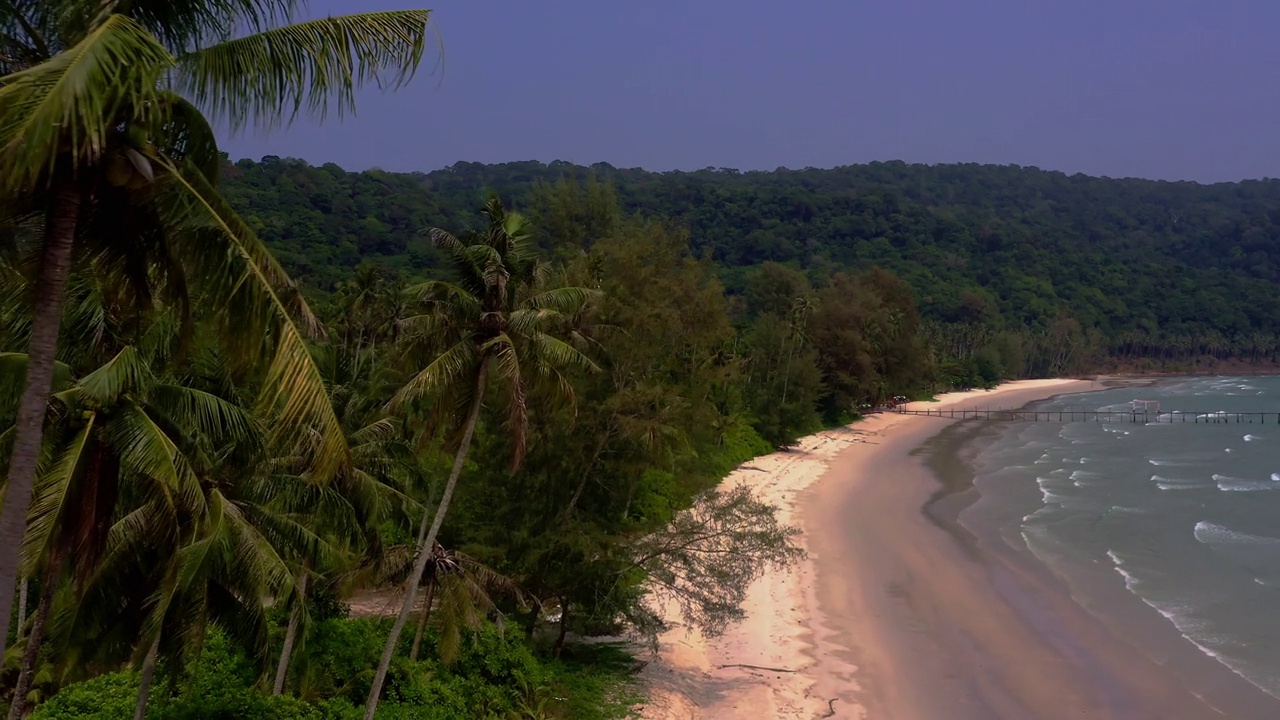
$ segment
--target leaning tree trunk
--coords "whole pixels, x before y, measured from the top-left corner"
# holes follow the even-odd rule
[[[378,666],[365,707],[364,720],[373,720],[382,689],[401,634],[415,604],[417,592],[427,565],[431,558],[436,539],[448,510],[455,489],[477,424],[487,380],[486,363],[482,362],[478,370],[474,394],[455,461],[427,535],[419,545],[415,564],[408,580],[408,586],[402,606],[390,633]]]
[[[566,640],[569,616],[569,610],[570,604],[568,598],[560,597],[561,609],[561,614],[558,631],[558,635],[554,645],[554,655],[557,659],[561,656]]]
[[[55,552],[50,558],[38,606],[27,638],[27,642],[19,675],[8,715],[8,720],[18,720],[25,715],[27,698],[31,690],[44,632],[57,586],[57,578],[60,572],[62,562],[60,553]]]
[[[142,666],[138,698],[134,715],[134,720],[145,720],[149,699],[149,695],[156,669],[158,653],[162,634],[158,633],[148,651]]]
[[[20,577],[19,582],[17,618],[17,628],[15,636],[15,642],[19,640],[23,637],[28,605],[29,581],[24,577]]]
[[[410,660],[416,662],[419,657],[422,642],[430,616],[436,587],[434,576],[428,580],[428,588],[423,609],[419,617],[418,625],[414,637],[410,656]]]
[[[44,421],[52,382],[64,291],[66,286],[81,199],[75,183],[66,182],[55,190],[53,207],[43,244],[40,269],[35,288],[25,387],[20,399],[4,500],[0,505],[0,616],[6,628],[12,613],[20,552],[42,439]],[[7,633],[0,633],[0,658],[5,654]]]
[[[283,646],[277,668],[273,689],[273,694],[278,695],[282,693],[296,637],[297,631],[306,597],[307,584],[309,576],[307,564],[301,571],[297,584],[297,595],[287,628]]]

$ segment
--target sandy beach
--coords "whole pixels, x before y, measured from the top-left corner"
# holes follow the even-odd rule
[[[719,638],[707,639],[675,622],[660,640],[660,650],[643,674],[651,698],[641,715],[650,719],[869,717],[942,717],[907,710],[915,701],[896,697],[894,685],[881,676],[889,660],[870,651],[888,640],[871,631],[880,623],[856,597],[882,577],[859,566],[840,544],[847,529],[872,546],[889,546],[902,539],[905,547],[947,546],[952,539],[932,526],[922,538],[910,537],[911,523],[924,522],[919,507],[938,487],[902,482],[908,453],[948,421],[881,413],[845,428],[826,431],[803,439],[795,449],[755,459],[735,471],[725,483],[748,485],[780,508],[782,521],[801,526],[808,559],[784,571],[769,573],[754,584],[747,605],[747,618]],[[948,394],[912,408],[1011,408],[1056,394],[1094,389],[1089,381],[1041,380],[1009,383],[992,390]],[[897,492],[909,500],[857,496],[864,490]],[[888,560],[891,556],[877,551],[861,554]],[[909,683],[895,689],[906,692],[915,686]]]
[[[1272,699],[1174,639],[1164,638],[1175,649],[1154,659],[1123,640],[1071,600],[1069,591],[1043,567],[984,551],[954,518],[973,496],[960,449],[983,424],[960,425],[947,419],[884,414],[804,439],[796,449],[756,459],[735,471],[725,482],[746,484],[780,507],[784,521],[801,526],[808,559],[786,570],[767,574],[754,584],[746,607],[747,617],[721,637],[708,639],[676,623],[662,636],[659,652],[642,674],[651,698],[640,716],[654,720],[792,718],[890,718],[894,720],[958,720],[1104,718],[1164,720],[1271,717]],[[1044,380],[1009,383],[993,390],[945,395],[915,408],[1010,409],[1056,395],[1102,389],[1102,382]],[[1170,631],[1155,624],[1149,631],[1154,637]]]

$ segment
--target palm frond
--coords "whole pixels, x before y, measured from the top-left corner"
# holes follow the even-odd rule
[[[511,269],[501,251],[487,245],[472,245],[467,248],[467,252],[476,266],[480,268],[480,278],[484,287],[489,288],[498,297],[505,297],[507,285],[511,275]]]
[[[249,580],[243,587],[256,591],[261,599],[265,593],[290,586],[294,579],[287,565],[269,540],[245,515],[243,509],[223,498],[219,490],[213,490],[210,497],[217,497],[224,506],[223,518],[228,536],[227,549],[233,550],[226,563],[233,572],[227,577],[219,579],[233,588],[243,580]]]
[[[365,471],[357,469],[344,485],[343,494],[357,511],[365,526],[407,514],[416,514],[421,508],[419,502],[409,495]]]
[[[178,85],[218,118],[226,120],[235,131],[254,121],[259,127],[271,127],[283,120],[292,121],[304,110],[321,119],[333,104],[341,115],[354,110],[355,91],[367,83],[396,88],[411,78],[419,65],[424,50],[429,10],[379,12],[326,18],[273,29],[222,43],[179,58]]]
[[[28,356],[24,353],[0,352],[0,413],[7,407],[16,407],[17,400],[25,384]],[[71,375],[71,368],[63,362],[56,362],[53,389],[54,393],[60,391],[70,383]]]
[[[156,491],[172,505],[176,499],[188,512],[199,512],[204,503],[203,494],[196,479],[180,456],[179,450],[174,443],[146,412],[132,402],[124,402],[114,410],[105,426],[106,436],[118,458],[122,469],[153,482]]]
[[[438,248],[446,252],[456,261],[465,261],[468,259],[465,251],[466,245],[462,242],[454,235],[448,231],[440,228],[429,228],[426,233],[431,242]]]
[[[567,320],[565,315],[555,310],[545,309],[535,309],[526,307],[511,312],[508,321],[508,326],[512,332],[524,336],[529,336],[537,332],[544,332],[551,324]]]
[[[377,420],[359,429],[351,434],[349,442],[353,447],[369,443],[375,443],[387,441],[398,436],[400,429],[399,421],[390,417]]]
[[[508,422],[513,444],[510,466],[513,473],[522,464],[527,446],[528,410],[525,382],[522,373],[519,353],[513,340],[506,333],[502,333],[481,346],[482,353],[493,358],[499,376],[508,383],[510,390],[510,398],[508,404]]]
[[[247,528],[252,527],[252,535],[243,536],[256,544],[262,539],[278,558],[282,553],[297,558],[310,558],[322,567],[336,565],[341,554],[334,546],[300,519],[281,513],[276,513],[260,506],[248,505],[240,509]],[[242,529],[246,534],[251,531]]]
[[[436,280],[431,280],[411,287],[406,291],[410,296],[422,302],[447,304],[452,308],[457,308],[463,315],[478,315],[482,308],[481,304],[474,293],[453,283]]]
[[[181,385],[159,384],[151,387],[148,393],[148,403],[160,410],[180,426],[192,429],[216,441],[243,441],[253,439],[258,430],[252,417],[245,409],[234,403],[211,393]]]
[[[29,576],[35,571],[36,565],[52,547],[68,502],[74,502],[75,477],[83,472],[88,463],[87,452],[97,418],[91,414],[86,419],[84,425],[63,449],[56,462],[39,478],[34,500],[28,512],[28,523],[22,546],[25,573]]]
[[[154,101],[159,77],[174,63],[171,54],[141,25],[125,15],[113,15],[69,49],[36,66],[5,76],[0,84],[0,189],[17,192],[46,185],[58,159],[66,156],[72,164],[66,169],[72,173],[100,157],[114,128],[123,121],[145,119],[143,124],[152,124],[162,105]]]
[[[438,595],[439,608],[435,615],[438,620],[439,634],[437,649],[444,664],[449,665],[455,664],[460,655],[462,642],[462,630],[476,628],[483,617],[464,583],[459,581],[440,578]]]
[[[323,327],[302,298],[295,283],[252,230],[227,203],[208,180],[190,162],[154,157],[166,171],[157,199],[162,221],[175,235],[175,249],[192,268],[195,279],[217,295],[225,316],[231,311],[238,311],[237,321],[263,325],[271,319],[296,317],[299,328],[312,338],[323,335]]]
[[[527,299],[524,303],[529,307],[535,309],[547,309],[568,315],[578,312],[593,298],[599,296],[599,292],[579,287],[563,287],[541,292]]]
[[[535,345],[537,354],[551,364],[560,367],[576,367],[593,372],[601,371],[599,366],[589,357],[569,344],[545,332],[540,332],[532,335],[531,339]]]
[[[407,344],[424,344],[437,347],[452,340],[456,340],[460,330],[469,329],[459,325],[454,318],[445,313],[435,311],[406,317],[398,321],[402,334]]]
[[[154,138],[158,151],[164,155],[177,161],[189,162],[202,173],[209,182],[216,182],[220,163],[220,155],[216,137],[208,121],[198,108],[176,93],[164,91],[159,95],[167,107],[166,119]]]
[[[149,29],[169,47],[177,51],[206,44],[211,40],[225,39],[233,29],[246,28],[252,32],[290,21],[305,0],[132,0],[128,5],[128,13]],[[116,11],[116,3],[92,3],[108,11]]]
[[[271,441],[283,448],[311,448],[315,473],[323,479],[350,465],[350,451],[323,379],[294,318],[297,314],[304,327],[318,333],[321,328],[290,279],[249,227],[226,204],[202,175],[167,165],[177,197],[171,221],[182,234],[182,251],[191,259],[212,298],[218,298],[223,325],[240,337],[261,333],[274,335],[273,353],[264,377],[258,407],[271,426]],[[261,351],[260,334],[257,346],[246,346],[246,351]],[[292,293],[294,302],[288,305],[281,293]],[[201,226],[212,232],[198,232]]]
[[[391,408],[400,408],[431,392],[452,386],[459,380],[475,370],[479,360],[476,349],[468,338],[456,343],[441,353],[411,379],[396,393],[391,402]]]
[[[150,380],[151,374],[149,369],[134,347],[126,346],[116,356],[81,379],[76,385],[76,393],[84,401],[94,407],[103,407],[115,402],[124,393],[137,390]]]

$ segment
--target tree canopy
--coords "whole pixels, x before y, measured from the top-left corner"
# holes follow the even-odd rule
[[[1066,317],[1102,337],[1110,354],[1170,356],[1197,353],[1248,358],[1273,354],[1280,334],[1280,297],[1272,291],[1280,273],[1280,179],[1215,184],[1098,178],[1013,166],[877,163],[836,168],[742,172],[726,169],[663,173],[564,163],[459,164],[429,173],[347,172],[331,164],[315,168],[300,160],[266,157],[259,162],[242,160],[225,173],[224,189],[291,271],[317,290],[327,290],[349,268],[372,262],[406,276],[427,275],[439,260],[414,232],[420,225],[467,222],[469,209],[490,190],[515,207],[528,208],[547,232],[574,226],[578,238],[593,236],[616,195],[618,212],[673,219],[688,228],[695,256],[710,255],[731,295],[745,291],[752,268],[774,261],[799,270],[817,286],[837,272],[857,272],[877,267],[893,272],[912,289],[924,323],[979,323],[995,332],[1026,329],[1047,333]],[[570,194],[583,213],[575,218],[562,215]],[[555,189],[567,181],[573,190]]]

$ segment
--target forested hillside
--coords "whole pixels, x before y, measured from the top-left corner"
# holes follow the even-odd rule
[[[892,162],[819,170],[757,172],[711,169],[688,173],[654,173],[599,164],[587,168],[566,163],[461,164],[430,173],[346,172],[336,166],[312,167],[299,160],[268,157],[257,163],[243,159],[223,174],[225,191],[294,273],[316,289],[329,290],[356,265],[370,261],[407,277],[428,273],[435,257],[419,231],[426,225],[474,226],[474,209],[490,191],[533,213],[544,229],[576,233],[588,242],[592,224],[581,217],[557,217],[557,208],[589,206],[606,213],[616,198],[623,212],[670,218],[688,227],[694,252],[711,255],[731,295],[743,291],[750,268],[770,260],[802,269],[817,287],[838,270],[888,269],[910,284],[924,320],[955,344],[960,325],[981,345],[1000,332],[1044,333],[1078,324],[1097,356],[1189,359],[1204,356],[1261,361],[1274,358],[1280,327],[1280,300],[1273,288],[1280,275],[1280,180],[1209,185],[1073,176],[1031,168],[972,165],[923,166]]]

